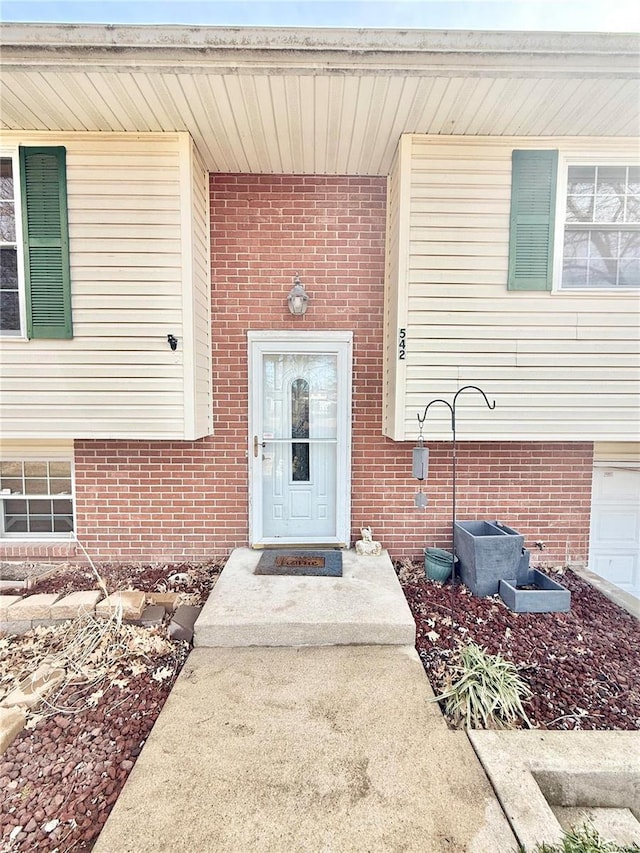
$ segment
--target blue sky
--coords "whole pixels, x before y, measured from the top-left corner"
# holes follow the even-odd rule
[[[374,27],[444,29],[605,31],[640,31],[640,2],[636,0],[269,0],[232,0],[228,3],[211,0],[129,0],[83,0],[1,0],[0,17],[3,21],[143,24],[147,23],[225,26]]]

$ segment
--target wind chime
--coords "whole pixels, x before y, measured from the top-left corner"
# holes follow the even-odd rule
[[[428,502],[428,498],[423,489],[423,484],[426,480],[428,473],[429,452],[428,448],[424,446],[423,427],[423,422],[420,422],[418,444],[413,450],[413,462],[412,469],[413,477],[420,481],[420,487],[414,498],[415,506],[420,509],[426,509]]]

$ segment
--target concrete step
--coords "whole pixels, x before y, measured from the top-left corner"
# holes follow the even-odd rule
[[[262,552],[241,547],[233,552],[195,624],[194,646],[245,646],[368,645],[413,645],[415,641],[415,624],[387,551],[378,556],[358,556],[352,551],[343,552],[343,577],[271,576],[253,574]]]
[[[633,814],[630,808],[612,808],[551,806],[553,813],[564,830],[569,831],[575,827],[581,827],[585,824],[591,825],[603,838],[614,842],[620,845],[628,845],[628,849],[633,850],[632,845],[640,842],[640,823]]]
[[[342,853],[401,851],[408,853],[507,853],[517,848],[506,819],[464,732],[447,729],[414,648],[370,645],[296,648],[197,648],[192,651],[95,846],[92,853],[139,853],[213,851],[220,853],[287,853],[291,851]]]
[[[640,815],[640,733],[636,731],[613,731],[579,730],[563,731],[519,730],[509,731],[469,730],[469,738],[502,804],[520,844],[529,851],[539,844],[557,845],[562,839],[562,822],[556,808],[571,807],[607,810],[612,821],[599,823],[605,837],[616,839],[617,829],[613,834],[609,831],[616,825],[622,834],[632,828],[635,833],[634,841],[640,841],[638,819]],[[630,809],[636,820],[636,828],[621,812]]]

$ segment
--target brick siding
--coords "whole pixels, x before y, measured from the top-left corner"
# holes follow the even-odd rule
[[[354,334],[352,498],[352,539],[359,538],[359,527],[369,524],[393,557],[420,555],[425,545],[450,545],[451,493],[451,452],[449,443],[431,444],[427,512],[414,510],[413,499],[418,483],[411,478],[411,443],[395,443],[381,435],[382,337],[386,181],[381,178],[215,175],[210,178],[214,405],[214,436],[195,442],[77,440],[75,444],[77,529],[80,540],[96,560],[176,560],[221,557],[248,541],[247,442],[247,329],[352,330]],[[497,518],[525,534],[528,545],[539,539],[546,543],[545,559],[587,560],[593,445],[585,443],[459,443],[458,457],[458,518]],[[297,270],[311,298],[305,317],[291,317],[285,300]],[[53,549],[27,549],[32,557],[61,556],[59,544]]]

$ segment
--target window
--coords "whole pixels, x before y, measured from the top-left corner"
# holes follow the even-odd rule
[[[640,165],[636,163],[578,162],[574,159],[559,163],[558,150],[513,150],[508,285],[509,290],[543,291],[560,290],[614,290],[640,287]],[[557,232],[554,222],[557,215]]]
[[[298,378],[293,381],[291,388],[291,436],[295,439],[309,439],[309,384],[306,380]],[[309,457],[310,449],[308,442],[292,442],[292,482],[310,482],[310,461]]]
[[[69,248],[66,179],[66,150],[62,147],[21,147],[16,151],[0,152],[0,333],[5,336],[25,336],[29,338],[72,338]]]
[[[0,462],[1,536],[23,538],[61,537],[74,531],[72,470],[71,462],[66,460],[8,460]]]
[[[561,289],[609,289],[640,287],[640,166],[626,165],[568,165]]]
[[[18,250],[21,245],[19,229],[19,209],[17,195],[18,186],[17,173],[17,158],[10,156],[0,156],[0,330],[4,333],[20,335],[22,330],[21,318],[20,295],[22,291],[21,283],[23,279],[21,258]]]

